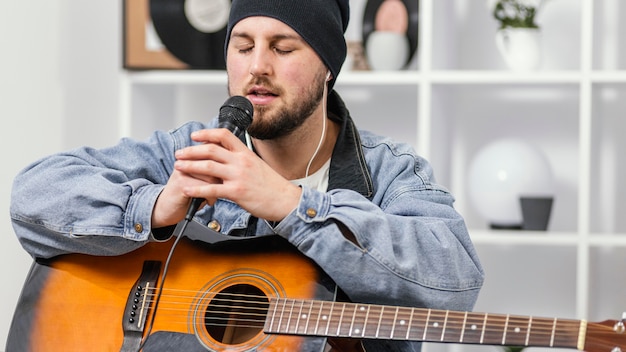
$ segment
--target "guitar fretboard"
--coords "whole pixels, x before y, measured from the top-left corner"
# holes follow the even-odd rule
[[[267,317],[264,328],[265,333],[372,339],[381,339],[495,345],[556,347],[583,349],[586,326],[586,321],[564,319],[453,311],[352,303],[274,298],[270,300]]]

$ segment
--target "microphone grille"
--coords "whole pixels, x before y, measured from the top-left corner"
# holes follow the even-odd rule
[[[220,109],[218,120],[220,122],[228,122],[233,124],[242,131],[248,128],[248,126],[252,123],[253,115],[253,105],[248,99],[242,96],[232,96],[226,100]]]

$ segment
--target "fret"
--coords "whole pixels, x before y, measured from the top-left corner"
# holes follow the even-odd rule
[[[464,320],[463,333],[462,338],[458,338],[461,340],[462,339],[464,343],[468,343],[479,344],[481,340],[484,323],[485,319],[484,314],[478,313],[468,313]]]
[[[484,318],[483,321],[481,334],[479,342],[481,344],[485,343],[484,342],[486,326],[487,327],[488,314],[484,314]]]
[[[393,338],[394,336],[395,330],[397,322],[398,313],[399,311],[399,307],[396,307],[394,317],[392,321],[392,325],[389,338]]]
[[[379,338],[380,334],[380,329],[383,318],[384,312],[384,306],[379,307],[381,308],[379,317],[376,332],[375,337],[378,338]]]
[[[380,319],[382,315],[382,306],[378,305],[369,305],[368,307],[367,318],[365,324],[363,328],[363,337],[368,338],[376,338],[377,336]]]
[[[533,317],[531,315],[528,320],[528,322],[526,336],[525,344],[524,345],[528,346],[530,342],[530,334],[532,326],[532,321]]]
[[[468,312],[465,312],[464,314],[463,323],[462,321],[462,326],[459,339],[458,341],[461,343],[463,342],[464,335],[466,327],[467,322]]]
[[[296,331],[291,329],[292,319],[292,318],[294,314],[295,300],[287,300],[290,302],[288,311],[287,312],[287,321],[285,329],[282,331],[286,331],[288,333],[295,333]]]
[[[426,340],[426,338],[428,331],[428,327],[430,323],[430,321],[431,309],[428,309],[426,319],[424,325],[422,340]]]
[[[467,313],[463,312],[447,311],[447,321],[444,330],[444,334],[442,334],[441,339],[442,342],[463,342],[463,334],[465,326],[467,319]]]
[[[554,346],[555,337],[557,322],[557,318],[554,318],[554,320],[552,330],[550,344],[550,346]]]
[[[447,312],[440,310],[430,310],[429,313],[427,328],[425,330],[425,341],[441,341],[442,336],[444,333],[444,327],[446,322]]]
[[[507,331],[510,317],[507,313],[505,323],[503,335],[501,344],[504,345],[506,344],[506,341]]]
[[[526,345],[527,341],[528,331],[528,326],[529,317],[525,317],[513,316],[507,315],[504,335],[502,343],[504,345],[514,345],[521,346]]]
[[[338,328],[339,322],[335,317],[335,307],[336,303],[332,302],[330,306],[330,310],[328,314],[327,326],[326,327],[325,336],[329,336],[330,331],[336,331]]]
[[[396,339],[405,339],[409,333],[410,327],[411,316],[413,309],[406,307],[399,307],[396,312],[394,320],[394,325],[392,334],[391,338]]]
[[[355,330],[355,321],[357,310],[358,310],[356,304],[353,308],[353,312],[350,324],[348,335],[350,337],[352,337]],[[357,326],[356,330],[358,331],[357,334],[361,331],[360,330]]]
[[[329,328],[329,323],[330,319],[329,315],[330,311],[330,307],[327,308],[329,302],[319,301],[319,310],[317,314],[315,329],[315,335],[321,335],[326,336]]]
[[[339,318],[338,317],[337,327],[336,331],[335,336],[342,336],[342,331],[341,329],[343,321],[343,313],[344,315],[346,305],[342,303],[341,308],[341,312]]]
[[[445,333],[448,321],[449,311],[446,311],[443,325],[442,330],[440,341],[444,341]]]
[[[550,342],[552,339],[553,331],[552,327],[553,327],[552,321],[548,319],[537,318],[533,318],[531,325],[530,323],[529,333],[528,344],[531,345],[539,344],[543,346],[552,346]]]
[[[581,321],[573,320],[550,318],[541,318],[518,316],[507,316],[505,337],[501,343],[506,345],[523,346],[565,347],[571,348],[577,346],[578,332],[578,327]]]
[[[337,336],[341,336],[350,337],[352,336],[352,326],[354,321],[353,318],[356,312],[355,313],[356,305],[351,303],[349,304],[345,304],[342,308],[341,316],[339,320],[338,328],[337,332]]]
[[[555,326],[554,341],[553,345],[556,347],[563,347],[574,348],[579,346],[578,342],[581,324],[582,322],[578,320],[559,319]]]
[[[418,309],[414,308],[412,311],[409,324],[410,326],[407,332],[407,339],[412,340],[423,340],[426,334],[426,332],[430,310],[426,309]]]
[[[506,315],[496,314],[485,314],[485,319],[483,328],[483,332],[480,343],[493,345],[502,344],[503,337],[505,334],[505,327],[504,323],[506,319]]]
[[[286,312],[287,301],[288,300],[285,299],[281,300],[282,304],[282,307],[280,307],[280,314],[277,329],[276,331],[281,332],[285,331],[283,328],[283,321],[285,310]]]
[[[369,312],[369,306],[367,305],[359,304],[354,306],[353,316],[350,328],[350,337],[358,336],[363,337],[365,333],[365,325],[367,324],[367,320]]]
[[[299,306],[297,315],[295,328],[294,330],[296,334],[303,334],[306,330],[303,329],[301,324],[301,320],[308,320],[308,315],[303,313],[304,307],[304,301],[300,300],[298,300],[298,306]]]
[[[370,312],[370,309],[371,305],[367,305],[365,317],[363,321],[362,327],[361,330],[361,337],[366,337],[366,330],[368,325],[368,321]]]
[[[309,307],[306,320],[306,323],[304,327],[303,332],[304,334],[308,334],[310,332],[309,327],[309,325],[313,318],[313,311],[316,301],[309,301]]]
[[[556,320],[552,319],[544,318],[533,318],[531,327],[529,329],[530,331],[528,341],[528,345],[534,345],[547,346],[551,347],[555,346],[556,334]],[[561,342],[559,334],[559,345]]]
[[[277,308],[276,301],[275,299],[270,299],[269,304],[268,311],[268,315],[265,323],[264,330],[271,332],[275,332],[274,328],[274,324],[276,313]]]
[[[378,333],[377,337],[381,338],[388,339],[392,336],[393,325],[394,321],[394,314],[395,310],[394,307],[389,306],[385,306],[382,311],[381,318],[379,322]]]
[[[410,333],[412,328],[413,318],[415,310],[415,308],[411,308],[410,310],[410,314],[406,331],[406,339],[408,340],[410,336]]]

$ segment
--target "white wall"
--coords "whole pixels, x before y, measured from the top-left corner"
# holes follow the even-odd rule
[[[0,39],[2,54],[0,58],[0,114],[3,125],[1,132],[0,147],[3,151],[4,166],[0,179],[1,211],[0,223],[2,236],[0,238],[0,276],[3,280],[3,289],[0,293],[0,299],[4,302],[0,316],[0,333],[2,337],[0,349],[4,349],[4,344],[15,304],[23,281],[31,260],[19,245],[13,233],[8,216],[11,184],[14,174],[29,162],[50,151],[58,150],[61,146],[62,106],[63,91],[59,74],[59,7],[56,1],[37,0],[35,1],[6,1],[0,14]]]
[[[4,1],[0,13],[0,113],[3,126],[0,141],[4,161],[0,181],[0,230],[0,275],[3,289],[0,293],[0,351],[3,350],[14,308],[31,261],[29,256],[22,250],[13,232],[8,215],[12,179],[18,171],[39,157],[83,144],[102,146],[114,143],[117,139],[118,83],[120,68],[120,26],[121,1],[47,0]]]

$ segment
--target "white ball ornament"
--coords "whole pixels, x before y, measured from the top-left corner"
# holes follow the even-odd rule
[[[470,200],[475,208],[489,223],[492,227],[503,228],[522,228],[523,220],[520,202],[521,197],[554,197],[554,180],[550,164],[544,154],[536,147],[520,139],[502,139],[493,142],[480,149],[471,162],[468,177],[468,191]]]

